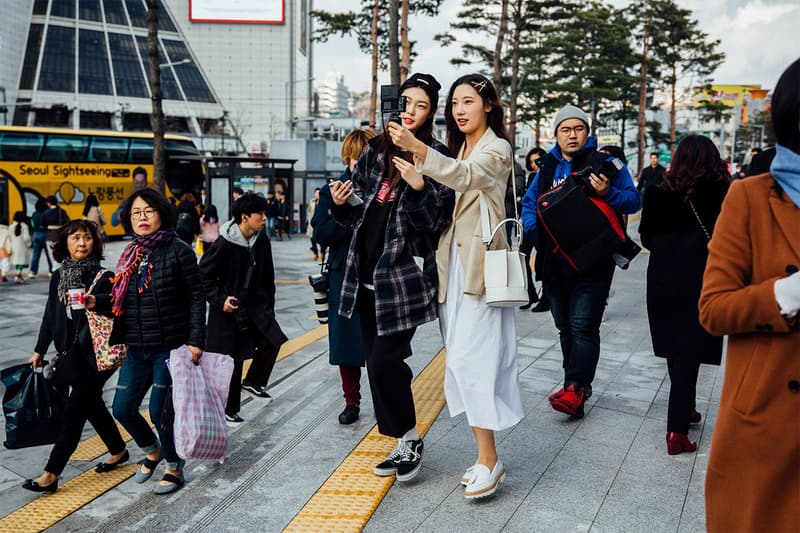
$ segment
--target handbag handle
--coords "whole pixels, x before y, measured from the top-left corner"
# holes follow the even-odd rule
[[[519,220],[517,210],[516,197],[514,200],[515,218],[506,218],[502,220],[492,230],[490,222],[488,206],[483,192],[479,191],[480,214],[482,234],[482,241],[488,250],[497,231],[508,222],[514,222],[517,230],[517,239],[521,235],[524,229]],[[513,168],[509,175],[509,180],[513,174]],[[508,186],[508,180],[505,185]]]

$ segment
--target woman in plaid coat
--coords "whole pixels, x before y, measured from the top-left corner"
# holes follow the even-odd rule
[[[415,408],[411,388],[412,371],[404,361],[408,345],[417,327],[436,318],[437,271],[435,257],[435,247],[440,232],[450,225],[455,193],[450,189],[427,178],[420,184],[411,187],[390,162],[393,156],[407,157],[384,135],[371,140],[358,162],[350,182],[332,182],[330,186],[333,203],[332,213],[337,222],[353,228],[354,233],[350,243],[341,295],[339,314],[349,318],[355,309],[360,312],[367,369],[379,432],[398,439],[398,445],[388,457],[373,469],[378,476],[396,475],[399,481],[411,480],[419,470],[423,444],[416,428]],[[433,122],[440,86],[431,75],[414,74],[399,89],[406,100],[405,111],[400,114],[402,125],[428,146],[447,154],[447,148],[433,138]]]

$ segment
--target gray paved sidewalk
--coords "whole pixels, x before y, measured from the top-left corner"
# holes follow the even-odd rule
[[[703,485],[712,426],[716,413],[721,373],[717,367],[702,367],[698,387],[698,409],[705,418],[689,435],[700,443],[698,453],[668,457],[664,440],[668,386],[664,361],[652,356],[644,302],[647,255],[641,255],[628,271],[617,271],[602,330],[601,360],[585,419],[573,420],[551,410],[545,397],[558,387],[562,378],[560,350],[549,313],[518,312],[520,377],[526,417],[520,424],[497,435],[499,452],[509,475],[494,499],[477,503],[466,501],[457,478],[476,456],[475,443],[464,416],[450,418],[446,407],[425,439],[426,448],[421,475],[408,485],[395,483],[367,525],[365,531],[612,531],[704,531]],[[280,531],[375,423],[366,377],[362,377],[362,415],[358,423],[344,428],[335,419],[343,406],[338,373],[327,361],[327,342],[324,338],[277,364],[269,388],[275,399],[268,407],[245,392],[242,415],[247,421],[233,432],[225,464],[189,461],[186,489],[167,497],[152,496],[150,484],[138,485],[129,480],[55,525],[52,531]],[[29,358],[48,285],[43,279],[21,286],[0,286],[0,367]],[[0,517],[37,497],[18,488],[24,478],[39,475],[50,447],[0,452]],[[315,327],[310,288],[300,285],[278,285],[278,321],[292,338]],[[302,279],[316,271],[304,236],[273,244],[277,275],[281,279]],[[408,360],[417,375],[442,347],[437,324],[422,326],[413,340],[414,356]],[[72,462],[63,478],[70,478],[93,465]],[[108,264],[115,264],[122,243],[111,245]],[[132,458],[138,461],[142,454],[131,445]],[[113,383],[108,383],[107,400],[113,395]]]

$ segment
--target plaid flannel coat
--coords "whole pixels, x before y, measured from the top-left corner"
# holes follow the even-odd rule
[[[451,224],[455,196],[454,191],[424,176],[425,188],[419,192],[415,191],[402,180],[396,185],[396,193],[386,230],[385,246],[374,271],[375,298],[377,333],[381,336],[408,330],[438,318],[436,299],[438,284],[435,249],[441,232]],[[376,137],[368,145],[360,157],[352,177],[354,193],[365,202],[355,207],[348,204],[333,206],[332,213],[336,222],[354,229],[349,248],[339,310],[340,315],[350,318],[355,308],[359,286],[357,242],[364,215],[367,209],[378,193],[386,164],[382,151],[376,148]],[[448,154],[446,146],[434,140],[431,147],[440,152]],[[418,267],[419,257],[423,265]]]

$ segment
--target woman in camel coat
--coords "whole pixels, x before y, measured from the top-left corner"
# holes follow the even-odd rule
[[[797,323],[800,306],[800,130],[800,63],[799,59],[784,73],[775,90],[772,102],[772,117],[778,145],[770,173],[734,181],[724,202],[709,248],[709,254],[699,306],[701,323],[712,334],[729,336],[725,373],[717,420],[713,435],[706,479],[706,504],[707,528],[710,532],[751,531],[800,531],[800,328]]]

